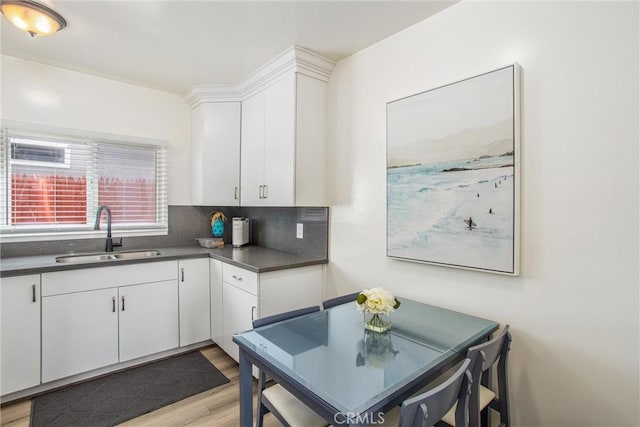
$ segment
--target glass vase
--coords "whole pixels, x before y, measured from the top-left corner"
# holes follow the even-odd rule
[[[383,333],[387,331],[391,328],[391,322],[387,319],[383,317],[384,315],[376,313],[376,314],[365,311],[364,314],[364,326],[366,330],[368,330],[379,333]]]

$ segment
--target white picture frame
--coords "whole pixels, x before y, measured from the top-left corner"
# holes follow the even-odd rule
[[[520,66],[512,64],[471,77],[387,103],[387,256],[396,259],[510,275],[519,275],[520,217]]]

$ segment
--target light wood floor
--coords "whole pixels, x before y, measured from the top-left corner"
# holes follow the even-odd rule
[[[126,422],[120,425],[125,427],[140,426],[225,426],[239,426],[239,388],[238,384],[239,376],[238,364],[217,346],[211,346],[200,350],[231,382],[193,396]],[[18,403],[6,405],[0,409],[0,426],[29,427],[31,401],[27,400]],[[271,414],[266,414],[264,421],[265,427],[273,427],[281,425]],[[256,388],[254,383],[254,415],[256,398],[255,392]]]

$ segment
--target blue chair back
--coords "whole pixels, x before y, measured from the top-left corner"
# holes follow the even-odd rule
[[[436,425],[457,401],[456,415],[456,427],[469,427],[468,407],[472,381],[470,369],[473,360],[467,358],[455,373],[444,382],[430,390],[406,400],[402,403],[400,411],[399,427],[424,427]]]
[[[351,302],[355,302],[359,292],[349,294],[325,300],[323,303],[323,309],[327,309],[335,306]]]
[[[320,311],[319,306],[313,306],[309,307],[303,308],[281,313],[266,317],[253,320],[253,328],[263,326],[277,322],[287,320],[293,318]]]
[[[490,370],[497,362],[497,373],[498,391],[497,395],[488,406],[500,413],[500,426],[510,426],[508,379],[507,366],[510,347],[512,339],[509,329],[509,325],[505,325],[492,339],[486,342],[470,348],[467,353],[467,357],[476,361],[475,365],[471,369],[474,382],[472,386],[472,393],[469,405],[470,426],[478,426],[481,424],[480,415],[480,411],[485,408],[480,408],[479,397],[479,390],[483,373]],[[486,377],[491,373],[487,372]]]

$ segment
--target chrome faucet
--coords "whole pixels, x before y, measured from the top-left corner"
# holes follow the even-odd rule
[[[121,237],[119,243],[113,243],[112,239],[111,226],[111,212],[110,208],[106,205],[100,205],[97,210],[94,228],[94,230],[100,230],[100,220],[102,211],[105,210],[107,217],[107,225],[106,248],[106,252],[113,252],[113,247],[122,247],[122,239]]]

